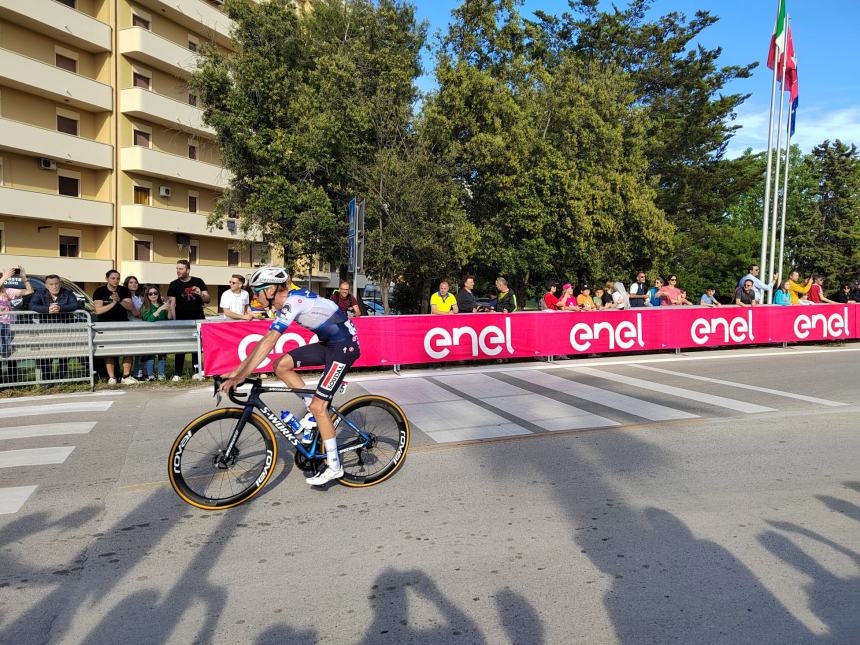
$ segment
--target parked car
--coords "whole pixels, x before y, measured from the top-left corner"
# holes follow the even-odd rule
[[[380,303],[372,301],[373,300],[363,299],[362,301],[367,315],[385,315],[384,307]]]
[[[62,286],[69,290],[74,294],[78,301],[81,309],[88,311],[95,318],[95,306],[90,296],[80,287],[76,284],[64,278],[61,278]],[[27,274],[31,285],[35,292],[45,287],[44,279],[44,275],[39,275]],[[12,276],[6,280],[5,285],[11,288],[19,288],[23,289],[23,282],[19,276]],[[29,303],[31,296],[25,296],[20,304],[15,303],[15,308],[24,311],[29,310]]]
[[[494,309],[497,302],[495,298],[484,297],[480,297],[476,299],[479,308]]]

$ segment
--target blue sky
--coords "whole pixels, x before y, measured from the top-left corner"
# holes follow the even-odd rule
[[[794,140],[805,152],[826,139],[840,139],[860,145],[860,82],[853,70],[854,64],[850,43],[856,40],[856,26],[860,21],[860,3],[856,0],[787,0],[787,8],[791,18],[798,63],[800,90],[796,130]],[[772,81],[772,73],[765,65],[776,14],[777,0],[654,0],[652,12],[656,17],[675,10],[691,16],[701,8],[720,18],[719,22],[705,31],[698,41],[708,47],[722,47],[721,63],[725,65],[750,63],[758,60],[760,64],[750,79],[736,81],[727,88],[731,92],[752,94],[739,109],[737,123],[743,126],[729,146],[728,156],[736,156],[748,147],[758,150],[766,149]],[[414,0],[420,18],[429,21],[431,32],[444,31],[449,23],[451,10],[461,3],[456,0]],[[537,9],[558,14],[567,9],[567,0],[526,0],[521,12],[527,16]],[[434,86],[432,76],[425,76],[418,84],[426,91]],[[428,53],[425,57],[425,70],[432,70],[432,59]],[[616,0],[617,6],[626,6],[626,0]]]

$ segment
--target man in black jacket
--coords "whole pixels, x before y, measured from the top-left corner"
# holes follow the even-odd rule
[[[44,322],[55,323],[70,322],[72,318],[71,313],[80,308],[77,298],[69,289],[63,287],[59,276],[54,273],[45,277],[45,288],[37,290],[32,297],[29,304],[31,310],[41,314],[40,318]],[[52,359],[38,359],[37,364],[41,376],[40,381],[53,380],[52,371]],[[69,358],[59,358],[56,380],[65,380],[67,376]]]

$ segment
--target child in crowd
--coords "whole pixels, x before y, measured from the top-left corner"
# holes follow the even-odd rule
[[[603,308],[603,301],[604,289],[600,287],[597,287],[592,298],[595,305],[595,309],[599,310]]]
[[[774,304],[784,306],[791,305],[790,280],[785,280],[776,291],[774,295]]]
[[[652,306],[661,306],[662,302],[662,296],[663,280],[658,277],[655,279],[654,286],[648,292],[647,302]]]
[[[589,311],[598,310],[591,295],[590,286],[586,284],[581,287],[581,292],[577,297],[577,303],[582,311]]]

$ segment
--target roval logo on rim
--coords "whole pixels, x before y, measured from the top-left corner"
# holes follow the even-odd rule
[[[593,323],[581,322],[574,324],[571,328],[569,337],[571,346],[577,351],[584,352],[592,347],[592,341],[600,340],[601,332],[606,332],[610,351],[616,347],[623,349],[630,349],[636,344],[643,348],[645,347],[642,325],[642,314],[637,314],[635,324],[630,321],[623,321],[614,325],[608,321],[601,321]]]
[[[727,343],[731,342],[741,343],[747,340],[754,341],[753,326],[753,312],[751,308],[747,310],[746,318],[740,315],[728,319],[723,317],[715,317],[710,319],[698,318],[693,321],[690,328],[690,337],[694,344],[703,345],[710,341],[712,334],[716,334],[722,328],[722,342]]]
[[[471,339],[471,357],[477,357],[481,354],[489,356],[496,356],[506,349],[509,354],[514,354],[514,349],[512,345],[510,318],[506,317],[504,330],[495,325],[487,325],[479,331],[470,326],[455,327],[450,331],[440,327],[435,327],[428,330],[424,337],[423,346],[427,355],[435,359],[442,359],[449,355],[449,347],[459,346],[461,339],[465,336]]]
[[[830,337],[837,338],[849,335],[849,321],[848,308],[846,305],[841,313],[838,312],[828,316],[822,313],[816,313],[811,315],[803,314],[796,316],[793,326],[794,333],[798,338],[803,339],[809,337],[811,331],[816,330],[820,323],[823,337],[828,338]]]

